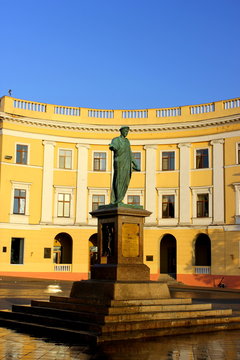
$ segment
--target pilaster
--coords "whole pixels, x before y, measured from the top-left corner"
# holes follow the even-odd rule
[[[87,191],[88,169],[88,153],[89,145],[83,144],[77,144],[76,146],[78,150],[78,158],[77,179],[77,183],[76,206],[76,223],[79,224],[86,224],[88,216],[87,215],[87,210],[88,196]]]
[[[149,217],[146,218],[145,223],[148,224],[155,224],[157,223],[156,208],[156,155],[157,145],[147,145],[143,147],[146,151],[146,187],[145,204],[145,208],[152,213]]]
[[[223,149],[224,139],[215,139],[217,140],[213,140],[209,143],[213,146],[213,223],[217,224],[222,223],[224,223],[224,182],[223,153]]]
[[[56,143],[51,141],[43,141],[44,149],[44,154],[43,175],[42,198],[42,206],[41,223],[52,223],[53,211],[53,179],[54,157],[54,148]]]
[[[179,195],[180,199],[179,204],[180,202],[179,217],[179,222],[181,225],[190,224],[190,208],[191,210],[190,201],[190,150],[191,144],[189,143],[182,143],[177,145],[180,150],[180,176],[179,180],[180,184],[180,190]]]

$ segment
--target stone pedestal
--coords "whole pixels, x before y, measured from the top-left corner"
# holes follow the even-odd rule
[[[109,205],[100,207],[99,209],[91,213],[93,216],[98,218],[98,264],[91,266],[91,280],[85,281],[75,282],[72,287],[71,296],[76,298],[89,297],[94,301],[104,303],[109,303],[109,300],[126,300],[145,299],[149,300],[154,299],[171,298],[167,284],[164,284],[150,281],[150,268],[143,263],[143,229],[145,217],[150,215],[150,212],[140,208],[136,208],[128,206],[113,206]]]
[[[144,218],[151,213],[145,210],[128,207],[117,207],[105,206],[91,213],[94,216],[98,218],[98,264],[91,267],[91,279],[122,281],[149,281],[150,277],[150,270],[143,262],[143,230]],[[106,264],[102,264],[102,262],[106,262]]]

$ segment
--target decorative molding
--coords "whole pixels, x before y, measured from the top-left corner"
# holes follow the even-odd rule
[[[157,145],[151,144],[146,145],[144,146],[144,150],[146,150],[150,149],[157,150]]]
[[[91,146],[87,144],[77,143],[76,146],[77,149],[82,148],[84,148],[89,149],[90,147]]]
[[[211,141],[210,142],[211,145],[218,144],[224,144],[225,140],[223,139],[215,139]]]
[[[48,128],[53,128],[58,129],[79,131],[90,132],[114,132],[119,131],[119,125],[111,125],[79,124],[68,122],[49,120],[29,118],[17,116],[16,115],[12,116],[8,115],[5,113],[0,113],[0,122],[6,121],[7,122],[13,122],[35,127]],[[202,128],[220,126],[232,124],[236,123],[240,123],[240,114],[234,115],[221,117],[195,121],[171,123],[156,124],[132,125],[130,127],[131,131],[136,133],[141,132],[158,132],[165,131],[186,130],[190,130],[198,128]]]
[[[52,141],[44,140],[42,142],[44,146],[46,145],[50,145],[54,147],[55,145],[56,147],[56,142]]]
[[[189,148],[191,147],[191,143],[179,143],[178,146],[179,150],[180,149],[184,147]]]

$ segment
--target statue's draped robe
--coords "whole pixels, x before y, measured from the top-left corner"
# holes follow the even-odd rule
[[[132,170],[132,154],[129,140],[122,136],[120,136],[113,139],[110,145],[110,149],[114,151],[114,172],[112,188],[111,195],[111,203],[121,203],[125,195],[131,178]]]

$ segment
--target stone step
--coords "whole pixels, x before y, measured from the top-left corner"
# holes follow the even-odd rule
[[[133,306],[150,305],[162,305],[166,304],[168,305],[187,304],[191,304],[193,299],[189,298],[181,298],[159,299],[153,299],[125,300],[113,300],[101,302],[99,300],[101,299],[81,298],[66,297],[58,296],[50,296],[50,302],[59,302],[66,303],[83,304],[98,305],[117,306],[115,307],[122,306],[130,306],[135,305]]]
[[[122,323],[108,323],[103,325],[102,330],[103,333],[107,333],[123,331],[131,331],[151,329],[168,329],[174,327],[178,328],[192,326],[196,327],[202,325],[208,325],[223,324],[231,322],[232,323],[240,323],[240,317],[227,316],[215,316],[211,317],[205,317],[177,319],[163,319],[151,321],[124,322]]]
[[[19,331],[28,333],[32,336],[40,336],[44,338],[50,338],[53,340],[67,342],[75,342],[79,345],[83,344],[84,345],[89,344],[94,345],[98,342],[99,334],[91,331],[84,331],[69,329],[61,327],[51,326],[44,324],[44,325],[36,323],[32,323],[27,321],[16,321],[16,319],[4,318],[0,316],[0,326],[11,328]]]
[[[204,310],[209,309],[213,308],[211,304],[175,304],[170,305],[166,304],[160,305],[142,305],[134,306],[136,305],[128,306],[117,306],[111,307],[95,305],[88,305],[77,303],[55,302],[32,301],[32,306],[37,307],[49,307],[57,309],[68,310],[82,312],[91,312],[101,314],[123,314],[132,313],[155,312],[172,311],[176,311],[185,310],[183,311],[192,310]]]
[[[57,317],[57,315],[62,315],[58,313],[52,314],[52,316],[47,316],[44,314],[37,314],[33,312],[27,312],[26,307],[18,308],[18,311],[11,312],[7,311],[0,311],[0,324],[2,319],[5,320],[9,319],[10,320],[14,320],[17,322],[25,322],[54,327],[58,327],[75,330],[82,331],[86,331],[94,333],[98,333],[101,332],[101,324],[94,324],[89,322],[85,322],[79,321],[75,319],[69,318],[71,319],[61,317],[61,316]]]
[[[185,311],[163,312],[141,313],[132,314],[114,315],[107,315],[104,319],[105,323],[120,322],[143,321],[154,321],[162,319],[167,319],[194,318],[201,317],[224,316],[232,316],[232,309],[229,310],[205,310]]]
[[[147,321],[127,323],[115,323],[103,325],[102,332],[94,331],[75,330],[72,326],[72,322],[68,320],[62,321],[62,319],[49,319],[48,317],[36,318],[32,317],[26,318],[26,313],[16,313],[0,311],[0,326],[4,326],[30,333],[32,335],[41,335],[46,337],[50,336],[53,340],[54,337],[59,340],[70,341],[77,341],[79,344],[84,343],[94,343],[107,341],[146,338],[152,338],[167,335],[176,335],[183,334],[235,329],[240,329],[240,317],[216,317],[192,319],[184,319],[153,321]],[[72,328],[66,328],[66,323]],[[42,319],[45,318],[45,323]],[[35,322],[40,320],[40,323]],[[5,318],[3,314],[5,312]]]
[[[88,321],[83,321],[79,320],[77,315],[74,319],[74,314],[68,313],[66,318],[66,312],[62,313],[62,311],[51,311],[51,315],[42,311],[42,313],[35,313],[33,308],[26,306],[16,306],[16,311],[11,312],[7,311],[0,311],[0,319],[7,319],[14,320],[17,322],[26,322],[49,326],[55,327],[59,327],[76,330],[80,330],[93,332],[97,333],[104,332],[133,331],[141,329],[168,328],[173,326],[176,327],[186,326],[186,324],[190,323],[194,326],[210,324],[214,324],[230,322],[240,322],[240,317],[236,317],[230,316],[226,317],[226,312],[222,317],[222,312],[218,312],[219,316],[191,318],[154,319],[153,321],[143,319],[139,321],[107,323],[103,324],[92,323]]]
[[[230,330],[240,330],[240,319],[236,322],[224,322],[201,324],[195,325],[192,319],[190,320],[185,320],[185,325],[179,326],[179,327],[175,325],[163,328],[145,329],[134,331],[111,332],[107,333],[103,333],[98,339],[98,343],[123,340],[148,338],[152,339],[164,336],[169,336],[189,334],[210,332]]]
[[[47,307],[51,305],[47,302],[41,302],[42,306],[40,307],[36,306],[26,307],[13,305],[13,312],[23,312],[33,314],[57,317],[64,318],[86,322],[97,323],[129,322],[134,321],[154,321],[162,319],[192,318],[200,317],[223,316],[228,316],[232,315],[232,309],[214,310],[182,310],[176,311],[150,312],[140,313],[140,312],[129,314],[112,314],[110,315],[95,313],[75,311],[59,309],[52,307]]]

